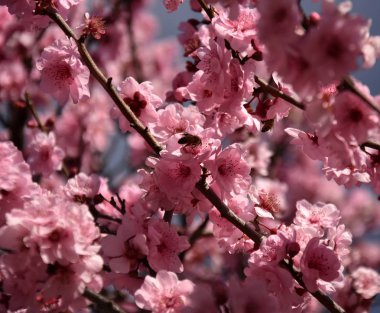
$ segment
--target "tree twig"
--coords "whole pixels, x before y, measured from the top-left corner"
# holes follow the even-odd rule
[[[342,82],[341,86],[346,89],[349,90],[355,94],[371,108],[379,114],[380,114],[380,109],[379,104],[378,104],[372,99],[366,95],[358,88],[357,87],[351,77],[345,77]]]
[[[302,110],[305,110],[305,105],[292,97],[286,94],[280,90],[270,85],[263,80],[257,76],[255,75],[254,79],[257,84],[264,90],[273,96],[276,97],[280,98],[284,100]]]
[[[215,11],[214,10],[211,6],[211,5],[208,6],[205,2],[204,0],[198,0],[198,2],[202,8],[206,13],[207,15],[210,19],[211,20],[213,19],[215,15]]]
[[[113,301],[100,294],[98,294],[86,288],[83,294],[83,296],[89,300],[96,305],[100,312],[105,313],[128,313],[125,311]]]
[[[36,122],[39,129],[43,132],[48,132],[48,130],[42,123],[36,110],[31,101],[28,93],[26,91],[25,93],[25,102],[26,106],[29,110]]]

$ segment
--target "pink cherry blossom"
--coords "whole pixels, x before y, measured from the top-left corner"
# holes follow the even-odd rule
[[[323,158],[323,154],[324,152],[322,147],[319,142],[319,138],[317,134],[315,133],[307,133],[297,129],[292,128],[288,128],[284,131],[295,139],[291,140],[293,144],[301,146],[304,153],[314,160],[322,159]]]
[[[166,194],[168,198],[177,199],[187,195],[195,188],[195,185],[201,177],[201,169],[199,163],[190,159],[185,161],[173,159],[163,158],[158,160],[154,167],[153,177],[160,191]]]
[[[89,176],[84,173],[79,173],[74,177],[68,180],[66,185],[63,189],[63,191],[68,198],[76,202],[85,203],[89,200],[93,198],[98,194],[101,183],[100,179],[97,175],[93,174]]]
[[[336,206],[332,204],[328,204],[318,203],[314,205],[311,204],[305,200],[297,202],[297,211],[294,223],[298,225],[309,225],[315,227],[319,230],[321,230],[336,226],[338,225],[340,218],[340,213]]]
[[[216,155],[215,159],[215,163],[213,163],[209,169],[211,172],[216,183],[224,190],[228,193],[233,191],[237,194],[244,191],[248,189],[251,179],[249,175],[251,170],[243,157],[244,155],[242,149],[237,145],[231,145]]]
[[[25,202],[29,200],[31,196],[39,193],[39,186],[33,183],[29,165],[25,162],[21,153],[9,140],[5,142],[0,142],[0,166],[1,170],[0,181],[0,225],[3,225],[5,221],[5,214],[15,208],[22,208]]]
[[[88,85],[89,81],[89,70],[81,62],[79,53],[75,44],[72,40],[59,40],[54,42],[51,46],[45,48],[36,64],[37,69],[41,71],[41,88],[46,92],[52,94],[61,104],[65,104],[69,98],[70,95],[74,103],[78,103],[79,100],[84,99],[90,96]]]
[[[266,292],[265,281],[256,279],[248,279],[242,283],[234,281],[230,284],[229,294],[230,292],[230,304],[233,312],[240,313],[252,312],[255,310],[264,313],[279,312],[280,306],[277,300],[273,295]]]
[[[185,236],[179,236],[176,231],[175,228],[164,221],[160,220],[152,220],[148,227],[148,245],[149,249],[148,260],[150,266],[156,271],[163,270],[167,270],[179,273],[183,271],[183,265],[179,259],[178,254],[188,248],[189,244]]]
[[[350,275],[353,279],[353,286],[356,292],[361,295],[365,299],[370,299],[377,295],[380,291],[380,275],[374,270],[370,268],[364,267],[359,267]]]
[[[101,242],[104,255],[108,258],[110,267],[113,272],[126,274],[132,270],[136,270],[142,259],[148,255],[149,250],[147,244],[147,239],[143,228],[139,221],[127,215],[123,218],[123,222],[119,227],[116,236],[112,235],[108,235],[107,237],[103,238]]]
[[[132,77],[128,77],[119,85],[118,89],[125,103],[129,106],[132,111],[143,123],[147,124],[151,123],[156,122],[158,117],[156,110],[162,104],[162,100],[157,95],[153,94],[153,87],[152,83],[147,81],[140,84]],[[112,110],[112,115],[114,118],[118,118],[120,127],[122,131],[126,132],[132,129],[128,121],[115,106]]]
[[[181,281],[179,281],[175,273],[161,270],[157,274],[156,279],[150,276],[146,276],[143,284],[140,289],[135,292],[135,297],[136,303],[139,308],[152,311],[154,313],[163,313],[167,312],[174,313],[180,313],[188,305],[190,296],[194,289],[194,285],[191,281],[186,279]]]
[[[301,271],[303,276],[303,280],[307,289],[311,292],[315,292],[318,288],[317,282],[321,280],[325,282],[331,282],[341,276],[340,270],[341,266],[339,260],[332,250],[320,243],[320,239],[315,237],[316,238],[311,239],[307,245],[301,260]]]
[[[41,174],[44,176],[48,176],[55,171],[61,170],[62,166],[62,162],[64,157],[64,152],[61,148],[56,145],[56,138],[53,132],[51,132],[48,134],[41,132],[37,132],[33,134],[27,149],[28,158],[28,162],[31,167],[32,173],[37,174]]]
[[[351,15],[342,12],[330,1],[323,1],[322,18],[316,27],[312,27],[306,37],[303,48],[303,53],[314,69],[319,80],[324,87],[329,83],[340,79],[349,72],[357,69],[357,58],[361,55],[361,51],[369,24],[361,17]]]
[[[239,16],[235,19],[230,19],[227,11],[224,11],[219,15],[212,21],[216,31],[221,37],[228,40],[233,48],[237,50],[244,51],[248,48],[251,43],[251,40],[256,40],[256,25],[259,18],[259,15],[256,9],[246,8],[241,6],[239,10]]]
[[[338,94],[335,98],[335,102],[333,107],[334,113],[337,123],[335,129],[344,136],[347,134],[353,135],[359,142],[365,141],[371,130],[378,126],[379,120],[378,116],[362,101],[355,95],[351,92],[347,91]]]
[[[177,10],[179,6],[183,3],[183,0],[163,0],[164,5],[168,12],[172,12]]]
[[[288,44],[295,40],[296,36],[295,31],[301,22],[302,18],[297,5],[296,1],[279,0],[273,1],[257,0],[257,9],[260,16],[258,23],[258,31],[261,41],[270,47],[275,46],[276,48],[284,44]]]
[[[230,78],[227,73],[228,64],[231,59],[231,55],[229,51],[227,51],[222,40],[215,41],[210,39],[209,43],[209,47],[200,47],[197,51],[197,55],[201,61],[197,65],[198,69],[202,71],[201,82],[206,83],[213,92],[218,90],[222,90],[224,86]]]

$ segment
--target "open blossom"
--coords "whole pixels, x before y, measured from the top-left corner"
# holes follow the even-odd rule
[[[168,12],[172,12],[177,10],[179,6],[183,3],[183,0],[163,0],[163,3],[165,7],[168,11]]]
[[[261,41],[272,48],[274,46],[278,48],[283,45],[293,41],[296,37],[295,31],[300,24],[302,19],[297,2],[293,0],[257,0],[257,9],[260,15],[257,27],[258,27],[258,33]]]
[[[78,103],[79,100],[87,98],[90,96],[88,84],[90,74],[88,68],[81,63],[79,53],[75,44],[72,40],[57,40],[50,46],[44,49],[40,58],[36,64],[37,69],[41,71],[41,89],[47,93],[53,96],[62,104],[66,103],[70,96],[74,103]]]
[[[228,40],[233,48],[237,50],[246,50],[251,43],[251,40],[255,39],[257,31],[256,28],[257,20],[259,19],[259,15],[256,9],[240,7],[238,17],[235,19],[231,19],[228,15],[228,11],[222,11],[212,22],[214,26],[217,33],[223,38]]]
[[[337,123],[335,127],[336,131],[340,133],[343,136],[352,135],[360,142],[365,141],[368,137],[369,131],[378,126],[379,120],[378,116],[375,111],[371,110],[371,108],[356,95],[349,91],[339,93],[336,97],[333,107],[334,114]]]
[[[149,249],[148,260],[150,266],[156,271],[162,270],[167,270],[175,272],[183,272],[183,265],[178,256],[179,253],[185,250],[190,246],[185,236],[179,236],[173,226],[162,220],[153,220],[148,227],[148,245]]]
[[[198,49],[196,53],[200,60],[201,61],[197,64],[197,68],[202,71],[202,76],[201,74],[200,80],[203,84],[207,84],[212,92],[220,92],[228,82],[229,78],[228,71],[227,71],[231,57],[231,53],[225,48],[223,40],[213,41],[215,40],[210,39],[209,43],[209,47],[202,47]]]
[[[311,204],[305,200],[297,202],[297,211],[294,223],[301,226],[305,226],[308,225],[316,228],[320,230],[327,229],[327,228],[337,226],[340,219],[340,213],[336,206],[332,204],[325,204],[321,203]]]
[[[360,267],[354,271],[351,275],[353,279],[353,286],[356,292],[361,295],[365,299],[370,299],[377,295],[380,291],[380,275],[374,270],[370,268],[364,267]]]
[[[189,297],[193,291],[195,286],[190,280],[184,279],[186,280],[179,281],[175,273],[164,271],[158,271],[156,278],[150,276],[146,276],[143,285],[136,291],[135,296],[136,303],[139,308],[151,311],[154,313],[181,313],[183,310],[189,303]]]
[[[42,174],[43,176],[47,176],[58,170],[62,169],[62,163],[64,156],[64,152],[61,148],[56,145],[56,138],[53,132],[51,132],[48,134],[42,132],[38,132],[33,135],[27,147],[28,161],[34,174]]]
[[[147,256],[148,252],[147,239],[142,226],[137,220],[130,218],[129,214],[125,215],[122,223],[118,228],[116,236],[112,235],[109,235],[102,239],[101,243],[104,255],[109,259],[109,266],[113,272],[126,274],[133,270],[136,270],[141,260]]]
[[[184,161],[175,159],[161,158],[156,163],[154,166],[154,172],[153,177],[159,189],[167,195],[167,197],[174,200],[188,195],[195,187],[195,185],[201,177],[201,168],[198,162],[192,159]]]
[[[297,129],[291,128],[285,128],[285,132],[294,138],[290,143],[301,146],[303,152],[313,160],[318,160],[323,159],[324,150],[322,146],[319,141],[319,137],[316,132],[312,133],[307,133]]]
[[[94,198],[98,194],[101,183],[100,179],[97,175],[93,174],[89,176],[84,173],[79,173],[74,177],[69,179],[66,185],[63,189],[64,194],[70,199],[76,202],[81,203],[86,203],[90,199]]]
[[[252,279],[248,278],[242,283],[238,282],[235,280],[231,282],[229,291],[230,295],[229,299],[232,311],[232,312],[237,313],[243,313],[254,312],[267,313],[280,312],[280,304],[275,296],[267,292],[266,284],[265,280],[256,278]]]
[[[151,82],[147,81],[140,84],[132,77],[128,77],[119,85],[118,89],[124,101],[130,108],[137,118],[139,118],[146,126],[150,123],[156,122],[158,117],[156,110],[163,103],[159,96],[153,94],[153,85]],[[120,127],[122,131],[126,132],[132,130],[129,121],[122,114],[119,109],[114,106],[111,113],[114,118],[118,118]]]
[[[307,245],[303,255],[301,259],[301,269],[303,280],[307,289],[311,292],[314,292],[318,290],[318,286],[317,281],[318,281],[322,284],[321,280],[325,282],[331,282],[341,276],[340,270],[341,266],[340,261],[332,250],[319,242],[320,239],[317,237],[312,238]]]
[[[63,308],[72,307],[75,309],[71,311],[78,311],[74,308],[78,305],[81,308],[86,307],[86,303],[79,301],[82,295],[87,287],[94,292],[99,292],[103,286],[103,281],[100,273],[103,267],[103,259],[98,255],[91,255],[80,258],[77,262],[66,265],[56,264],[50,269],[54,272],[44,284],[40,294],[46,299],[62,299],[60,304]],[[75,300],[79,302],[77,304]]]
[[[16,148],[12,142],[7,141],[5,142],[0,142],[0,167],[1,171],[0,180],[0,225],[3,225],[5,221],[5,214],[14,208],[22,208],[24,204],[33,194],[37,194],[39,190],[38,186],[32,182],[32,178],[29,165],[24,160],[21,152]]]
[[[231,145],[215,156],[215,161],[211,161],[207,164],[209,169],[210,170],[215,181],[220,187],[224,192],[229,193],[233,191],[238,194],[243,191],[248,189],[251,179],[249,175],[251,170],[244,158],[243,152],[239,145]]]
[[[2,228],[2,233],[13,234],[6,241],[1,237],[1,243],[3,246],[13,242],[18,242],[21,237],[24,248],[38,251],[42,259],[46,264],[58,262],[63,265],[70,263],[77,262],[81,256],[92,255],[96,254],[100,247],[92,244],[99,237],[99,230],[95,225],[93,218],[86,206],[73,203],[59,197],[53,197],[50,195],[39,195],[26,204],[24,210],[14,209],[7,215],[7,225]]]

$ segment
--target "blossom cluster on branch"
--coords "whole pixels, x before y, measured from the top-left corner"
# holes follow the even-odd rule
[[[267,0],[164,0],[163,4],[169,14],[176,14],[180,6],[189,5],[199,16],[180,23],[178,39],[187,64],[181,67],[175,59],[179,49],[175,40],[155,40],[158,22],[149,11],[150,1],[0,0],[0,312],[103,312],[120,313],[146,310],[159,313],[229,312],[233,313],[306,312],[369,313],[380,290],[380,248],[368,238],[380,227],[380,207],[377,196],[380,192],[380,101],[365,85],[349,76],[355,69],[372,67],[380,55],[380,36],[370,36],[371,22],[351,12],[351,3],[320,0],[321,12],[304,13],[300,0]]]

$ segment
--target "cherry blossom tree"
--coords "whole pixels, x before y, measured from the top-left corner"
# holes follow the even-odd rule
[[[355,70],[372,68],[380,54],[380,36],[370,35],[371,21],[353,12],[350,1],[319,0],[320,11],[307,13],[300,0],[162,0],[169,18],[182,6],[189,6],[198,16],[180,23],[178,40],[156,40],[158,22],[150,10],[151,2],[138,0],[89,1],[79,0],[0,0],[0,312],[47,312],[64,313],[95,312],[118,313],[151,311],[157,313],[229,312],[233,313],[306,312],[358,313],[370,312],[380,291],[380,247],[372,240],[380,226],[380,96],[372,95],[368,87],[351,76]],[[183,65],[175,61],[179,51],[183,51]]]

